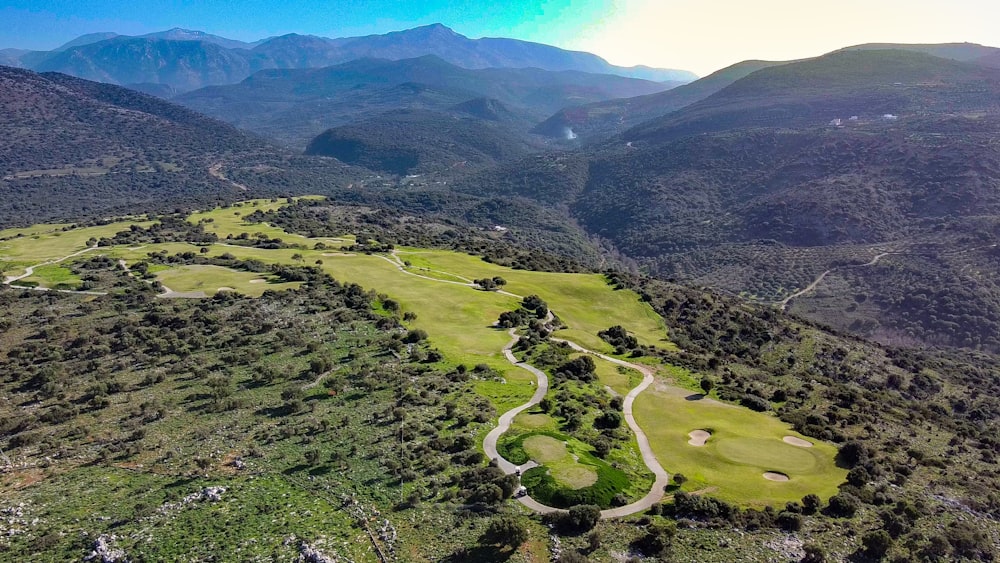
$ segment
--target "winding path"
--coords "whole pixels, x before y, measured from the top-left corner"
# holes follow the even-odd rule
[[[836,270],[844,268],[865,267],[876,265],[883,257],[895,253],[891,252],[884,252],[877,255],[869,262],[861,264],[842,266],[838,268],[832,268],[823,272],[807,287],[795,293],[776,303],[782,311],[786,310],[789,303],[794,299],[813,291],[824,279],[827,275]]]
[[[633,405],[637,396],[648,388],[655,380],[655,373],[650,367],[631,363],[586,349],[573,342],[560,339],[552,339],[560,342],[564,342],[575,350],[595,356],[611,363],[633,369],[643,374],[643,381],[629,392],[625,397],[623,405],[623,412],[626,422],[635,435],[643,461],[647,467],[655,476],[654,482],[649,492],[645,497],[628,505],[601,511],[601,517],[605,519],[625,516],[646,510],[662,500],[665,488],[669,483],[669,474],[664,470],[652,450],[647,436],[635,420],[633,410]]]
[[[14,276],[6,277],[3,282],[4,285],[9,285],[15,282],[28,277],[34,274],[34,269],[37,268],[48,265],[56,264],[94,250],[98,248],[98,246],[94,245],[64,257],[47,261],[27,267],[25,269],[25,273],[18,276]]]
[[[592,355],[614,364],[633,369],[643,374],[643,381],[626,395],[623,405],[623,414],[626,422],[635,435],[643,462],[655,477],[653,485],[646,496],[628,505],[601,511],[601,519],[622,517],[646,510],[662,500],[665,488],[669,481],[669,475],[663,468],[652,451],[648,438],[634,418],[633,407],[635,398],[655,381],[654,371],[650,367],[628,362],[592,351],[568,340],[552,338],[553,341],[565,343],[575,350]],[[515,417],[524,411],[540,403],[549,390],[548,377],[544,372],[516,358],[511,351],[517,340],[516,329],[512,328],[508,333],[512,338],[502,350],[504,356],[512,365],[527,370],[536,377],[536,390],[529,401],[505,412],[499,417],[497,426],[488,433],[483,442],[484,453],[488,458],[497,462],[499,467],[508,475],[538,466],[533,460],[519,467],[504,458],[497,451],[497,443],[500,437],[508,431]],[[402,273],[436,282],[478,288],[475,283],[443,280],[410,272],[394,251],[390,257],[375,255],[397,266]],[[526,495],[516,499],[527,507],[542,514],[563,510],[545,505]],[[520,299],[524,296],[501,290],[494,292]],[[461,279],[468,279],[448,272],[438,272]],[[551,309],[546,320],[551,323],[553,316]]]
[[[25,273],[17,276],[12,276],[6,277],[1,284],[17,289],[47,292],[53,292],[71,294],[100,296],[107,295],[107,292],[55,289],[44,287],[18,285],[14,283],[33,275],[35,268],[59,263],[99,248],[95,245],[64,257],[25,267]]]

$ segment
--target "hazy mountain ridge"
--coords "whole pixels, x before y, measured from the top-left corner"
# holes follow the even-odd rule
[[[762,69],[679,111],[634,127],[622,134],[629,141],[667,138],[742,127],[775,127],[814,126],[828,123],[835,119],[849,120],[853,116],[866,119],[917,113],[953,113],[973,110],[994,112],[1000,109],[1000,100],[996,95],[1000,82],[1000,73],[995,69],[902,50],[837,51],[819,58]]]
[[[396,61],[380,59],[359,59],[339,65],[320,69],[268,70],[257,73],[236,85],[210,87],[178,96],[173,100],[190,108],[295,146],[302,146],[325,129],[397,109],[427,109],[441,111],[473,99],[490,98],[498,101],[526,127],[562,107],[581,101],[594,101],[660,91],[667,87],[659,83],[615,76],[568,71],[555,72],[531,68],[522,69],[502,68],[466,69],[453,65],[434,55],[428,55],[417,58]]]
[[[646,121],[665,115],[701,100],[742,78],[760,69],[788,63],[765,61],[743,61],[720,70],[696,81],[676,87],[664,92],[631,98],[617,99],[563,109],[534,128],[534,132],[556,138],[578,138],[582,141],[599,141]]]
[[[407,59],[427,55],[435,55],[463,68],[538,68],[557,71],[570,70],[644,78],[678,84],[698,78],[690,72],[643,67],[617,67],[593,54],[565,50],[542,44],[503,38],[469,39],[440,24],[436,24],[386,34],[333,39],[306,35],[290,34],[249,43],[179,28],[134,37],[103,33],[87,34],[49,52],[5,53],[3,62],[42,71],[57,71],[88,79],[124,85],[143,82],[165,84],[182,91],[211,85],[230,84],[240,81],[257,70],[271,68],[309,68],[329,66],[361,58]]]

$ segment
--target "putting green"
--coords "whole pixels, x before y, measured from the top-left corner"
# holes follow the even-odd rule
[[[264,276],[260,274],[233,270],[219,266],[205,265],[185,265],[157,272],[157,279],[164,285],[177,292],[202,292],[210,296],[223,289],[235,290],[246,295],[258,297],[268,290],[280,290],[301,287],[301,282],[282,283],[276,282],[274,276]]]
[[[536,435],[526,438],[523,442],[523,447],[530,457],[540,464],[544,464],[562,460],[569,454],[564,443],[549,436],[543,435]]]
[[[811,493],[827,498],[835,494],[846,476],[846,470],[837,467],[834,461],[836,449],[833,445],[813,439],[814,446],[810,448],[797,447],[782,441],[785,436],[801,437],[785,423],[771,415],[703,398],[686,390],[657,383],[639,395],[634,404],[635,419],[648,435],[653,452],[670,473],[683,473],[688,479],[683,489],[692,491],[710,488],[711,495],[727,501],[750,506],[779,505],[789,501],[796,501]],[[697,428],[712,432],[704,446],[691,446],[688,434]],[[782,482],[767,480],[763,475],[768,471],[786,474],[790,480]]]
[[[804,449],[795,447],[773,438],[729,437],[723,435],[720,439],[717,435],[714,439],[714,446],[718,455],[735,463],[772,469],[779,468],[786,474],[808,474],[816,469],[817,461],[816,457]]]
[[[527,438],[523,441],[523,447],[526,453],[535,461],[549,470],[549,474],[561,485],[573,489],[579,489],[595,484],[598,479],[597,473],[592,467],[579,463],[563,442],[547,435],[535,435]]]

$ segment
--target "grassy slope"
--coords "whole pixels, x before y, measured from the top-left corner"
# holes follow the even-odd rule
[[[157,279],[166,286],[177,292],[196,292],[201,291],[210,296],[223,288],[230,288],[243,294],[253,297],[259,297],[264,291],[290,289],[299,287],[302,283],[282,283],[274,281],[273,277],[247,272],[237,271],[222,267],[207,265],[186,265],[162,271],[157,275]]]
[[[524,402],[534,391],[533,376],[510,365],[499,352],[510,337],[491,326],[501,312],[517,307],[517,298],[417,277],[401,271],[389,258],[371,255],[340,255],[329,250],[280,249],[272,250],[217,244],[209,247],[208,257],[228,253],[240,258],[255,258],[267,263],[312,264],[322,260],[322,268],[340,281],[357,283],[399,301],[404,311],[418,314],[410,326],[426,330],[448,361],[470,365],[485,363],[502,374],[504,381],[478,381],[475,390],[491,400],[499,413]],[[675,387],[663,392],[646,391],[636,403],[636,418],[649,435],[667,471],[685,473],[693,484],[718,487],[720,497],[743,503],[775,503],[798,499],[808,492],[834,493],[845,473],[832,465],[833,446],[819,445],[810,452],[817,459],[812,467],[785,466],[777,459],[762,459],[754,464],[732,462],[732,448],[709,446],[694,453],[686,443],[689,430],[711,426],[721,432],[718,438],[749,440],[780,437],[793,433],[775,418],[737,407],[707,408],[708,403],[692,403],[682,400],[686,393]],[[592,349],[611,351],[595,333],[616,323],[627,327],[642,343],[670,346],[662,320],[630,290],[612,290],[599,275],[546,273],[515,270],[490,264],[472,256],[448,251],[400,249],[398,257],[411,263],[410,271],[423,275],[432,269],[438,278],[455,279],[501,276],[509,282],[504,289],[520,295],[539,294],[570,328],[557,333]],[[243,223],[242,215],[282,206],[284,202],[258,201],[192,215],[189,221],[211,220],[205,228],[223,236],[259,232],[310,248],[316,241],[337,244],[335,239],[308,239],[267,225]],[[275,288],[269,284],[248,284],[261,276],[219,269],[189,268],[160,271],[157,276],[176,291],[196,291],[226,286],[248,293]],[[84,247],[89,236],[109,236],[129,223],[82,229],[38,239],[42,254],[54,258]],[[134,249],[106,248],[101,252],[135,262],[153,251],[196,252],[201,248],[185,243],[167,243]],[[599,373],[603,383],[623,395],[637,382],[636,374],[624,374],[599,361]],[[793,477],[789,483],[771,483],[759,477],[764,470],[784,471]],[[30,256],[31,244],[20,243],[16,257]],[[301,261],[291,258],[296,254],[302,255]],[[744,447],[731,441],[734,449]],[[212,271],[211,282],[204,276]],[[750,441],[745,449],[755,449]]]
[[[690,480],[683,488],[694,491],[710,487],[713,495],[725,500],[741,504],[758,505],[797,501],[807,494],[814,493],[826,498],[836,493],[838,485],[844,481],[847,471],[836,467],[833,460],[837,450],[834,446],[812,439],[813,448],[800,448],[782,442],[784,436],[802,437],[783,422],[771,416],[709,399],[689,400],[692,395],[681,389],[657,385],[638,396],[634,405],[636,419],[647,432],[654,452],[668,471],[682,473]],[[688,433],[698,429],[708,430],[713,434],[704,447],[688,445]],[[775,482],[762,479],[764,471],[778,471],[791,477],[788,482]]]

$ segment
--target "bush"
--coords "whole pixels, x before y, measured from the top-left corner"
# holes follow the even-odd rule
[[[853,517],[856,512],[860,507],[860,500],[852,494],[843,492],[831,497],[827,509],[831,516],[840,517]]]
[[[862,543],[865,555],[871,559],[880,560],[886,555],[891,548],[893,541],[889,534],[884,530],[877,530],[865,534],[862,539]]]
[[[515,517],[511,515],[501,515],[492,519],[486,529],[481,539],[481,543],[492,545],[501,545],[515,548],[527,541],[529,534],[528,528]]]

